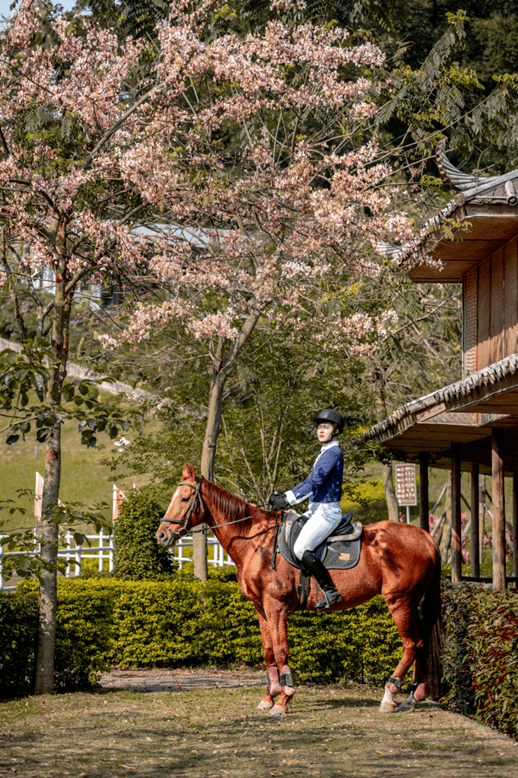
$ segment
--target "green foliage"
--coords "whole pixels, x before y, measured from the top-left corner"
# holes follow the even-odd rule
[[[518,734],[518,598],[515,592],[509,593],[498,593],[486,592],[484,597],[480,598],[479,607],[473,615],[473,655],[474,659],[473,686],[477,711],[476,718],[483,723],[506,733],[515,738]]]
[[[55,664],[56,690],[63,691],[85,688],[106,668],[106,648],[109,644],[113,626],[111,615],[115,602],[116,592],[115,588],[105,587],[102,580],[90,579],[87,587],[71,584],[62,580],[58,589]]]
[[[8,416],[9,422],[2,431],[7,431],[6,444],[13,445],[32,431],[38,443],[44,443],[52,436],[56,423],[71,419],[77,420],[82,443],[90,448],[97,444],[97,435],[104,432],[112,440],[132,426],[140,428],[142,420],[142,409],[134,407],[121,408],[120,397],[101,397],[94,381],[86,379],[65,382],[62,387],[60,403],[51,407],[48,402],[50,375],[47,365],[55,363],[55,357],[42,338],[25,340],[20,351],[5,349],[0,352],[0,416]],[[40,402],[36,404],[30,400],[37,397]]]
[[[99,580],[89,580],[86,586],[79,582],[59,578],[56,635],[55,666],[55,688],[61,691],[85,688],[91,684],[100,671],[106,668],[106,650],[109,645],[112,626],[111,617],[117,592],[116,587]],[[32,688],[38,627],[37,586],[34,581],[27,581],[20,584],[14,593],[0,594],[0,653],[2,665],[0,676],[0,696],[4,698],[28,694]]]
[[[63,690],[80,688],[93,681],[97,673],[110,664],[125,666],[179,666],[261,664],[263,660],[260,632],[253,604],[244,598],[237,583],[212,579],[204,583],[176,576],[168,581],[121,581],[113,578],[59,579],[56,645],[56,688]],[[327,682],[347,678],[381,684],[400,660],[401,646],[398,634],[382,597],[342,614],[313,614],[302,612],[291,614],[289,622],[290,666],[300,681]],[[5,657],[2,677],[14,680],[2,688],[3,695],[29,692],[34,660],[33,649],[36,632],[36,587],[34,582],[24,582],[15,593],[0,598],[0,643]],[[23,651],[6,649],[17,642],[18,635],[23,641]]]
[[[151,579],[172,570],[172,563],[167,550],[159,547],[156,541],[155,537],[163,512],[159,504],[148,497],[145,490],[132,494],[122,505],[120,514],[114,526],[114,575],[119,578],[136,580]]]
[[[30,593],[20,586],[14,593],[0,593],[0,698],[6,698],[30,693],[32,685],[32,678],[34,662],[34,654],[38,619],[37,610],[37,600],[34,593]]]
[[[330,682],[343,678],[382,686],[399,662],[401,655],[401,640],[382,596],[377,596],[367,603],[346,612],[316,615],[308,612],[297,612],[290,616],[288,635],[290,647],[290,666],[298,672],[299,679],[303,682]]]
[[[515,591],[494,592],[472,584],[454,584],[443,582],[444,619],[446,626],[443,681],[446,687],[443,703],[465,714],[473,715],[478,721],[516,738],[518,734],[518,596]]]
[[[471,638],[469,625],[471,611],[479,588],[475,585],[464,584],[460,586],[451,584],[443,579],[442,585],[443,589],[442,601],[443,607],[443,618],[446,630],[443,659],[443,685],[446,693],[442,701],[448,706],[466,715],[474,713],[475,709],[474,695],[472,687],[472,674],[470,650]]]

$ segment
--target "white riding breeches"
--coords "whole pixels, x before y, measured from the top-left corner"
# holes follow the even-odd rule
[[[301,531],[294,546],[294,553],[300,561],[306,549],[312,551],[320,545],[325,539],[340,523],[342,516],[340,505],[337,501],[332,503],[310,503],[309,508],[305,515],[309,515],[309,519]]]

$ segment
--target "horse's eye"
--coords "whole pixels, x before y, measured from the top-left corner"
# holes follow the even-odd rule
[[[189,501],[189,497],[183,497],[182,499],[181,497],[181,502],[184,503],[188,502]]]

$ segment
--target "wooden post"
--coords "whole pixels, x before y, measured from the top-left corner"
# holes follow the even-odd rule
[[[451,521],[452,525],[452,582],[460,582],[462,577],[461,564],[462,566],[461,543],[461,467],[460,444],[452,444],[452,517]]]
[[[483,543],[485,535],[485,524],[487,500],[486,477],[484,474],[479,475],[479,498],[480,518],[479,541],[479,553],[480,561],[483,562],[483,554],[484,548]]]
[[[471,469],[471,575],[476,578],[480,578],[479,531],[479,513],[480,509],[479,492],[479,464],[473,463]]]
[[[492,433],[492,482],[493,486],[492,503],[493,520],[492,525],[492,538],[493,550],[492,554],[493,570],[493,591],[504,591],[506,587],[505,562],[505,507],[504,484],[503,443],[503,429],[493,428]]]
[[[512,543],[513,565],[513,571],[512,573],[513,577],[518,577],[518,473],[513,473],[513,504],[512,527]],[[518,588],[518,582],[515,582],[515,587]]]
[[[420,527],[429,532],[429,484],[428,459],[426,455],[420,455],[419,459],[420,465]]]

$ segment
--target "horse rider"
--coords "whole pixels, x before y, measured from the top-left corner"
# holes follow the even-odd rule
[[[344,429],[344,419],[337,410],[326,408],[314,420],[317,426],[317,437],[321,445],[321,451],[314,464],[311,473],[304,481],[285,493],[272,495],[269,503],[275,511],[285,509],[288,505],[293,506],[309,498],[309,510],[305,513],[309,518],[300,533],[294,546],[294,552],[306,571],[314,577],[322,590],[323,596],[315,605],[317,610],[327,609],[342,599],[323,563],[317,557],[314,551],[339,524],[342,518],[340,504],[343,476],[344,461],[337,437]]]

